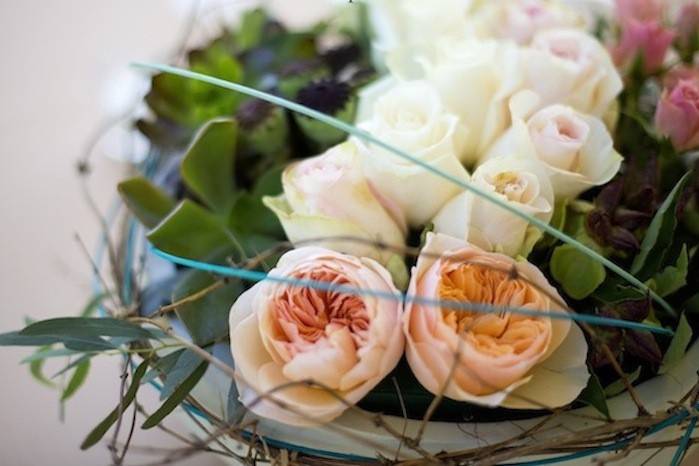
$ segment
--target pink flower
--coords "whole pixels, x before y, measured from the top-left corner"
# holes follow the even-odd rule
[[[674,38],[674,32],[663,27],[659,21],[654,20],[644,21],[632,19],[624,21],[620,43],[613,49],[612,53],[617,64],[621,66],[628,65],[639,56],[643,58],[644,71],[649,74],[661,68],[664,62],[666,54]]]
[[[587,344],[580,328],[567,319],[553,319],[545,315],[524,315],[508,311],[508,307],[525,308],[532,310],[565,312],[559,295],[535,266],[500,254],[485,252],[462,241],[445,235],[429,234],[426,245],[412,274],[409,294],[432,300],[442,300],[503,306],[502,312],[479,312],[408,301],[403,318],[406,338],[406,357],[416,377],[425,388],[435,394],[442,393],[449,398],[489,406],[501,406],[518,409],[564,406],[574,400],[586,385],[589,376],[586,365]]]
[[[699,70],[690,71],[683,69],[675,74],[671,74],[667,84],[661,96],[655,115],[655,124],[660,133],[670,138],[673,145],[677,150],[689,150],[699,147]]]
[[[360,400],[396,366],[403,352],[404,340],[400,326],[402,307],[399,294],[386,270],[373,260],[345,255],[322,248],[304,247],[286,253],[269,275],[276,278],[319,281],[335,286],[357,288],[397,296],[393,299],[357,295],[284,283],[271,279],[259,283],[241,295],[230,311],[230,340],[236,371],[240,377],[236,381],[242,403],[257,415],[292,425],[310,425],[332,421],[348,408],[345,403],[354,404]],[[307,381],[323,384],[323,388],[302,384],[292,384]]]
[[[662,12],[663,8],[662,3],[658,0],[616,0],[616,10],[618,18],[622,21],[633,19],[641,21],[656,21],[661,19]]]

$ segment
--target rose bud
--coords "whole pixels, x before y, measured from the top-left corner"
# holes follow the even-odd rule
[[[426,303],[408,299],[403,317],[407,360],[418,381],[429,391],[456,400],[492,407],[499,406],[516,409],[535,409],[560,407],[572,402],[586,385],[589,375],[586,364],[588,348],[583,332],[572,320],[539,315],[524,315],[508,308],[524,308],[534,311],[567,312],[564,302],[538,269],[526,261],[518,261],[500,254],[485,252],[460,240],[431,233],[413,271],[408,294],[431,301]],[[479,312],[465,308],[449,308],[448,302],[463,304],[472,303],[500,307],[501,311]],[[444,305],[432,304],[432,300],[441,301]]]
[[[488,159],[509,154],[518,153],[538,160],[545,168],[557,198],[575,198],[581,193],[593,187],[605,184],[615,176],[621,165],[622,157],[614,150],[612,137],[601,119],[581,113],[568,106],[560,105],[548,106],[527,117],[531,109],[536,107],[538,99],[532,92],[521,92],[513,98],[510,106],[513,120],[512,126],[491,148],[486,155]]]
[[[659,70],[663,66],[667,52],[674,39],[674,32],[663,27],[659,21],[641,21],[630,19],[623,23],[622,33],[619,43],[613,48],[612,54],[618,66],[628,66],[639,57],[642,58],[643,70],[649,74]]]
[[[687,61],[691,61],[691,54],[699,50],[699,3],[689,2],[684,5],[680,11],[676,23],[675,28],[677,32],[677,41],[679,46],[685,49],[689,56]]]
[[[371,243],[380,241],[389,246],[402,247],[405,241],[406,227],[399,210],[377,192],[362,174],[357,144],[347,142],[328,150],[325,154],[291,164],[282,173],[283,194],[276,197],[264,197],[263,201],[278,217],[290,241],[295,244],[316,240],[319,245],[335,250],[359,256],[371,257],[385,264],[395,255],[393,251]]]
[[[629,19],[634,19],[640,21],[645,21],[660,20],[662,15],[663,6],[660,0],[616,0],[616,13],[618,18],[622,21]]]
[[[691,77],[687,79],[680,79],[664,89],[655,114],[655,124],[659,132],[670,139],[676,150],[681,151],[689,150],[699,147],[699,77]]]
[[[405,341],[400,326],[402,310],[401,299],[387,271],[373,260],[343,255],[323,248],[305,247],[286,253],[268,275],[274,278],[258,283],[239,297],[230,311],[230,339],[241,402],[257,415],[292,425],[311,425],[328,422],[340,416],[351,404],[355,404],[392,371],[402,356]],[[387,296],[379,297],[345,293],[341,290],[323,289],[277,281],[273,279],[315,281],[323,284],[382,293]]]

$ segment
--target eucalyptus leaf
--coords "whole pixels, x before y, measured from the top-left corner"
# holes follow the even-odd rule
[[[236,280],[232,280],[222,286],[208,293],[199,299],[179,306],[176,311],[178,316],[186,327],[194,342],[200,346],[207,345],[228,335],[228,319],[231,307],[237,298],[243,290],[241,283]],[[173,293],[172,300],[176,301],[199,291],[213,284],[217,279],[206,272],[191,270],[183,273],[181,278],[176,285]]]
[[[30,368],[29,366],[30,373],[34,379],[43,385],[51,388],[55,387],[56,384],[43,374],[43,368],[45,361],[42,357],[42,359],[35,359],[30,362]],[[46,346],[48,347],[41,348],[33,354],[39,354],[44,353],[50,350],[50,346]]]
[[[202,358],[189,348],[179,354],[179,356],[170,370],[165,373],[165,379],[163,387],[160,394],[160,400],[164,400],[170,397],[176,390],[197,368],[202,362]]]
[[[152,368],[148,371],[142,379],[140,384],[150,383],[160,376],[168,373],[174,366],[179,358],[186,349],[180,349],[159,358],[156,362],[152,364]]]
[[[656,292],[660,296],[664,297],[673,293],[686,285],[687,274],[688,274],[689,259],[686,245],[683,246],[675,266],[668,266],[658,273],[651,279],[649,284]]]
[[[231,426],[236,425],[241,422],[245,414],[246,409],[239,399],[239,393],[235,382],[231,382],[227,397],[226,416],[226,423]]]
[[[54,379],[61,375],[66,373],[77,367],[82,364],[86,361],[90,360],[96,354],[84,354],[84,355],[74,360],[69,362],[66,366],[52,376]]]
[[[661,205],[644,235],[640,250],[632,263],[630,272],[641,279],[647,279],[660,270],[665,258],[666,253],[672,243],[678,219],[676,214],[678,201],[683,190],[690,177],[691,173],[687,173],[676,185]]]
[[[583,402],[593,407],[608,419],[610,419],[609,409],[607,404],[605,391],[600,382],[598,377],[592,372],[587,386],[581,393],[578,399]]]
[[[44,346],[62,341],[58,338],[49,336],[31,336],[23,335],[18,331],[14,331],[0,334],[0,346]]]
[[[168,415],[177,408],[180,404],[189,394],[203,376],[207,369],[209,363],[203,362],[196,369],[189,377],[180,384],[174,392],[142,425],[142,429],[149,429],[156,426]]]
[[[218,218],[200,206],[190,200],[185,199],[160,224],[147,235],[152,244],[158,248],[169,253],[193,259],[206,260],[214,256],[225,256],[237,251],[237,240]]]
[[[663,374],[667,372],[677,365],[681,361],[684,356],[688,346],[691,341],[693,333],[691,326],[690,326],[684,313],[680,317],[679,322],[672,340],[663,358],[663,360],[659,370],[659,374]]]
[[[186,154],[182,162],[181,169],[182,178],[186,185],[214,211],[226,216],[233,204],[235,191],[234,178],[234,158],[236,149],[238,128],[235,119],[217,119],[209,122],[200,130]]]
[[[171,197],[160,188],[154,185],[147,179],[139,176],[119,183],[117,188],[122,198],[131,212],[142,224],[148,228],[154,228],[175,207],[176,203]]]
[[[109,413],[106,418],[101,421],[87,436],[80,446],[81,450],[86,450],[93,446],[101,440],[111,427],[119,418],[120,412],[122,413],[130,406],[134,399],[140,384],[140,380],[144,375],[148,367],[148,361],[144,360],[134,372],[131,383],[124,396],[116,408]]]
[[[76,366],[76,368],[72,375],[61,396],[61,402],[65,401],[72,397],[84,383],[90,370],[90,360],[86,359]]]
[[[573,298],[578,300],[583,299],[593,293],[598,286],[604,282],[606,276],[606,272],[604,266],[595,260],[590,258],[571,245],[565,244],[555,248],[551,258],[550,265],[552,276],[563,288],[565,292]]]
[[[91,337],[104,336],[125,337],[141,339],[147,339],[152,336],[147,330],[135,324],[120,319],[110,318],[72,317],[62,317],[35,322],[26,327],[19,334],[29,336],[80,337],[84,336]]]

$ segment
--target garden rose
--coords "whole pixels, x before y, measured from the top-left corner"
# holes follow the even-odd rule
[[[596,117],[583,114],[568,106],[560,105],[548,106],[528,117],[530,110],[536,107],[537,97],[531,93],[523,92],[514,98],[511,107],[513,115],[513,126],[493,145],[486,157],[491,158],[516,153],[528,155],[542,162],[548,173],[556,198],[574,198],[587,189],[604,184],[611,180],[620,169],[622,158],[614,149],[612,137],[602,120]]]
[[[442,41],[437,46],[437,54],[433,61],[425,61],[426,77],[438,90],[447,109],[460,117],[461,121],[468,130],[465,144],[463,160],[468,164],[475,162],[489,146],[509,125],[508,99],[522,86],[522,74],[520,68],[520,50],[514,43],[491,40],[483,41],[472,39],[457,41]]]
[[[368,106],[373,103],[371,118],[358,125],[381,140],[405,151],[434,168],[466,180],[468,175],[458,159],[462,148],[465,131],[459,123],[458,117],[445,111],[438,93],[427,81],[395,82],[395,85],[377,97],[367,93],[362,94],[363,106]],[[420,226],[429,221],[447,201],[461,190],[456,184],[432,173],[410,161],[379,147],[370,144],[367,149],[362,151],[364,173],[381,194],[395,202],[411,226]],[[425,197],[425,191],[431,194]]]
[[[565,27],[582,27],[586,24],[582,16],[558,0],[502,0],[494,2],[484,2],[480,8],[476,8],[469,21],[469,25],[475,35],[484,38],[510,39],[522,45],[528,44],[536,32],[547,29]]]
[[[242,403],[257,415],[293,425],[308,425],[332,421],[348,408],[338,397],[352,404],[357,403],[396,366],[403,353],[404,343],[401,327],[402,304],[388,272],[373,260],[343,255],[323,248],[305,247],[285,253],[270,274],[271,279],[258,283],[239,297],[230,312],[230,341],[236,371],[240,378],[236,381]],[[340,291],[318,289],[279,282],[279,280],[318,280],[328,284],[395,294],[395,299],[345,294]],[[323,388],[301,385],[278,389],[285,384],[312,380],[335,392],[336,397]],[[274,390],[269,399],[264,398],[253,404],[259,396]]]
[[[519,255],[526,256],[540,235],[539,231],[522,218],[469,191],[465,191],[448,202],[433,220],[435,232],[446,234],[469,242],[487,250],[498,251],[513,257]],[[520,211],[531,215],[545,222],[549,222],[553,213],[554,198],[553,191],[546,172],[539,162],[528,157],[518,156],[504,156],[490,159],[478,167],[472,177],[470,183],[484,191],[488,192]]]
[[[655,125],[660,133],[670,138],[673,145],[677,150],[689,150],[699,147],[699,72],[692,73],[684,72],[681,77],[671,80],[663,91],[655,115]]]
[[[378,193],[362,174],[357,144],[347,142],[332,148],[322,155],[291,164],[282,174],[283,194],[276,197],[267,197],[263,199],[266,206],[273,210],[279,219],[289,240],[296,244],[303,241],[316,240],[325,247],[359,256],[371,257],[385,264],[394,253],[365,242],[347,241],[347,237],[373,241],[381,241],[389,245],[400,246],[404,244],[406,228],[398,209]],[[343,239],[331,240],[338,237],[346,237]]]
[[[460,308],[452,309],[412,300],[407,302],[403,319],[406,338],[406,357],[415,376],[426,389],[435,394],[442,393],[448,398],[488,406],[499,406],[517,409],[550,408],[563,406],[573,401],[586,386],[589,375],[586,365],[587,345],[583,334],[577,325],[566,319],[552,319],[544,315],[538,316],[523,315],[504,309],[500,312],[481,313]],[[423,253],[412,273],[409,295],[427,299],[559,312],[567,311],[561,298],[536,267],[526,261],[516,261],[503,255],[485,252],[464,242],[447,236],[430,234]],[[510,272],[516,269],[516,277]]]
[[[525,78],[525,87],[534,91],[542,98],[541,105],[557,103],[569,105],[582,112],[601,117],[606,113],[622,89],[622,81],[606,49],[592,36],[582,31],[574,29],[553,29],[538,33],[533,39],[531,48],[525,50],[523,59]]]

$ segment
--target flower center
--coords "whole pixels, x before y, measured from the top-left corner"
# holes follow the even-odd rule
[[[340,330],[348,329],[356,347],[364,346],[369,338],[368,332],[370,324],[370,318],[363,300],[359,296],[335,291],[332,287],[352,286],[351,282],[343,275],[325,265],[309,271],[298,272],[293,278],[302,281],[310,280],[328,283],[329,289],[325,290],[302,286],[285,287],[272,303],[276,320],[276,339],[287,343],[286,348],[289,352],[290,359],[298,352],[307,350],[322,342],[333,333]]]
[[[527,179],[514,172],[500,172],[493,176],[491,182],[493,187],[496,192],[506,197],[509,201],[525,203],[529,201],[528,188],[529,183]]]
[[[550,323],[549,319],[527,316],[509,312],[508,307],[540,309],[543,304],[540,295],[527,283],[519,279],[514,279],[506,272],[482,263],[443,264],[440,271],[439,294],[441,300],[483,304],[503,307],[501,311],[488,313],[442,307],[443,322],[472,345],[477,351],[493,356],[519,354],[532,348],[533,345],[546,339],[540,337],[550,331]]]

